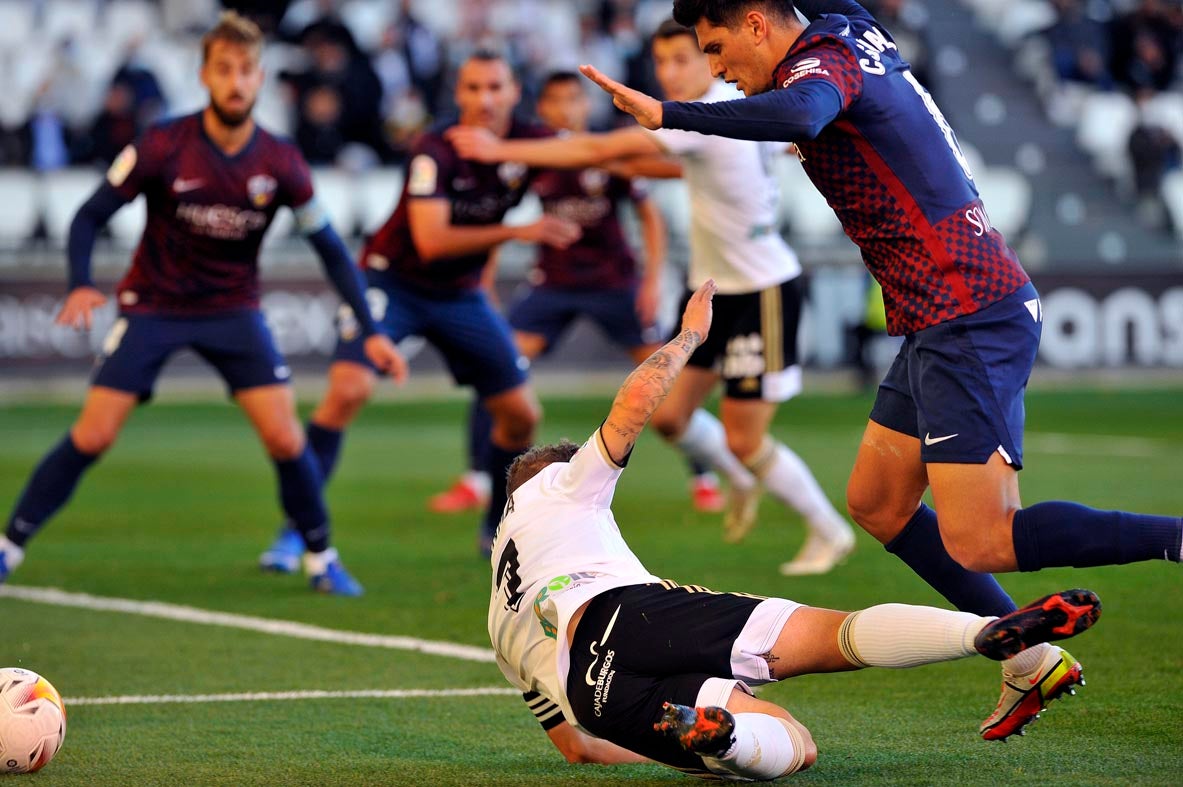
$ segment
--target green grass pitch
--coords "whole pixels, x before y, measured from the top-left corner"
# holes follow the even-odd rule
[[[271,469],[240,413],[225,405],[157,405],[136,414],[113,451],[87,475],[73,501],[37,539],[12,583],[290,620],[343,630],[409,636],[484,646],[490,568],[475,555],[475,516],[430,516],[423,503],[461,467],[463,405],[449,402],[374,405],[350,433],[330,495],[340,553],[368,590],[364,599],[325,598],[306,591],[302,578],[262,575],[253,563],[279,523]],[[1062,587],[1091,586],[1105,601],[1103,620],[1069,648],[1085,665],[1087,688],[1054,706],[1026,737],[1005,745],[982,743],[975,731],[996,700],[997,667],[981,659],[924,668],[803,678],[764,688],[760,695],[785,705],[812,729],[821,751],[817,767],[793,780],[810,784],[1179,784],[1183,770],[1183,568],[1159,564],[1006,576],[1002,582],[1020,602]],[[494,696],[417,699],[351,699],[72,707],[64,749],[41,774],[10,779],[14,785],[285,784],[691,784],[685,776],[654,766],[608,768],[566,765],[517,698]],[[499,687],[506,684],[490,664],[0,598],[0,664],[40,670],[68,697],[323,690]],[[803,539],[802,525],[772,501],[764,501],[760,526],[743,546],[723,546],[718,519],[688,510],[684,469],[672,451],[646,435],[617,491],[616,516],[637,554],[657,574],[718,589],[784,596],[817,605],[848,609],[886,601],[941,604],[942,600],[864,534],[849,562],[826,577],[788,579],[775,571]],[[1028,396],[1028,468],[1022,475],[1025,500],[1075,499],[1095,506],[1183,514],[1183,390],[1151,392],[1038,392]],[[810,396],[783,407],[774,431],[808,461],[833,499],[840,499],[870,402],[858,397]],[[6,512],[34,464],[70,423],[74,408],[13,405],[0,411],[0,507]],[[600,423],[609,402],[606,398],[548,401],[542,437],[583,439]]]

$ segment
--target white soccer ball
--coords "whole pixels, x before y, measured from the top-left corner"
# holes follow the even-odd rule
[[[58,692],[46,679],[31,671],[19,668],[0,668],[0,773],[27,773],[39,770],[53,758],[63,743],[66,731],[66,715],[63,702]]]

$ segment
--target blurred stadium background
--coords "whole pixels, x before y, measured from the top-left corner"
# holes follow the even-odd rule
[[[971,161],[992,219],[1016,248],[1044,294],[1045,326],[1041,362],[1061,370],[1183,368],[1183,91],[1183,8],[1177,0],[969,0],[922,4],[913,0],[881,0],[873,5],[952,122]],[[390,213],[401,187],[403,154],[417,130],[451,113],[450,82],[455,65],[476,45],[492,41],[509,51],[524,80],[527,115],[535,86],[548,71],[587,62],[654,91],[645,38],[670,11],[666,0],[242,0],[224,3],[255,16],[272,37],[264,55],[269,78],[256,109],[262,125],[295,138],[316,170],[317,187],[339,230],[356,248]],[[19,396],[38,393],[54,380],[78,381],[107,325],[84,337],[51,324],[65,280],[63,245],[71,217],[118,151],[151,121],[203,107],[197,40],[221,9],[215,0],[0,0],[0,206],[0,390]],[[855,356],[854,328],[863,320],[866,282],[855,250],[792,156],[781,159],[783,231],[805,260],[812,281],[804,350],[814,369],[839,369]],[[334,297],[327,293],[309,249],[293,234],[285,211],[272,229],[265,251],[266,309],[284,351],[306,374],[321,369],[333,345]],[[96,253],[96,273],[107,284],[122,274],[143,222],[142,200],[117,213]],[[672,234],[669,314],[685,254],[686,203],[680,182],[655,185]],[[541,369],[619,367],[619,358],[592,331],[579,331],[579,351],[556,353]],[[533,253],[522,246],[506,253],[500,283],[507,293],[521,280]],[[595,123],[605,129],[623,120],[599,95]],[[881,364],[893,353],[891,341],[872,339],[870,355]],[[429,351],[414,363],[420,373],[438,369]],[[515,211],[517,222],[539,211],[535,200]],[[175,363],[173,377],[199,368]]]

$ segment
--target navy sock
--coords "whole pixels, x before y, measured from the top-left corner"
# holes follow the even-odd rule
[[[507,500],[507,476],[509,468],[513,461],[527,449],[504,449],[490,441],[486,457],[485,469],[489,474],[492,481],[489,505],[483,521],[483,534],[491,539],[498,526]]]
[[[477,399],[472,403],[469,414],[468,452],[469,462],[469,470],[483,473],[486,469],[487,457],[490,446],[490,436],[492,428],[492,416],[481,400]]]
[[[1016,512],[1013,521],[1014,547],[1020,571],[1034,571],[1050,567],[1087,567],[1123,564],[1148,560],[1165,559],[1178,562],[1183,538],[1183,518],[1146,515],[1117,511],[1100,511],[1072,502],[1053,501],[1040,503]]]
[[[322,493],[322,483],[319,469],[311,448],[307,446],[297,459],[283,461],[273,460],[278,475],[281,505],[293,527],[301,534],[310,552],[322,552],[329,547],[329,519]]]
[[[946,550],[940,535],[936,513],[926,505],[922,504],[900,533],[885,546],[886,550],[900,558],[918,575],[959,610],[985,616],[1002,616],[1015,610],[1017,606],[992,575],[969,571],[953,560]]]
[[[687,457],[687,463],[693,477],[697,477],[712,472],[710,467],[695,459]]]
[[[9,518],[5,536],[20,548],[43,526],[46,521],[68,501],[84,471],[99,457],[78,451],[69,433],[42,459],[29,479]]]
[[[309,420],[306,431],[308,445],[311,449],[319,467],[322,487],[328,483],[335,469],[338,459],[343,437],[343,431],[323,427]]]

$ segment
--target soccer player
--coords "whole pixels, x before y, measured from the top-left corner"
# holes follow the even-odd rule
[[[749,98],[711,105],[661,102],[609,80],[590,66],[582,69],[645,127],[669,127],[740,138],[796,142],[806,172],[834,209],[884,292],[889,332],[906,340],[880,388],[848,483],[848,509],[857,522],[959,609],[985,615],[1007,615],[1015,606],[989,572],[1032,571],[1055,566],[1085,567],[1161,559],[1181,561],[1183,519],[1095,509],[1060,501],[1021,506],[1017,473],[1022,467],[1023,397],[1042,331],[1040,298],[1004,237],[992,226],[952,129],[928,92],[915,80],[888,33],[854,0],[799,0],[795,5],[813,22],[803,26],[787,0],[677,0],[674,17],[694,28],[714,74],[739,87]],[[1002,739],[1023,729],[1049,701],[1080,680],[1081,665],[1061,648],[1043,645],[1003,664],[1003,692],[996,710],[980,727],[985,739]],[[921,502],[931,485],[936,511]]]
[[[201,78],[210,95],[204,111],[155,126],[122,152],[107,174],[106,180],[76,214],[69,235],[70,292],[56,321],[66,326],[91,328],[93,311],[107,300],[91,281],[90,258],[97,230],[122,206],[142,193],[147,201],[148,222],[130,269],[116,290],[121,314],[108,335],[81,414],[68,433],[38,465],[15,506],[0,544],[0,583],[22,561],[25,544],[68,499],[82,475],[112,444],[135,405],[149,400],[162,365],[176,352],[189,347],[217,370],[258,434],[277,469],[281,502],[306,551],[305,567],[315,590],[342,595],[360,595],[363,589],[344,569],[329,541],[329,517],[321,493],[320,470],[297,421],[289,370],[274,344],[259,307],[258,252],[264,234],[280,206],[292,207],[299,227],[317,251],[335,288],[358,314],[367,358],[399,379],[406,375],[405,363],[390,340],[378,332],[364,300],[362,284],[344,246],[315,199],[308,167],[295,146],[258,128],[251,114],[264,75],[260,65],[262,35],[255,23],[228,11],[204,38]]]
[[[608,338],[628,352],[636,364],[658,348],[657,312],[660,304],[661,278],[665,261],[666,231],[658,206],[649,198],[641,179],[625,179],[600,168],[544,171],[531,186],[548,213],[566,218],[582,226],[582,238],[566,250],[541,246],[526,294],[512,307],[508,316],[518,351],[530,361],[551,351],[575,320],[583,316],[595,322]],[[555,71],[544,80],[535,110],[545,125],[559,134],[587,132],[590,106],[584,79],[574,71]],[[483,506],[492,483],[478,462],[487,441],[488,413],[477,405],[470,416],[470,470],[448,490],[432,498],[429,508],[443,513]],[[723,499],[714,473],[696,472],[691,485],[693,502],[701,510],[722,511]],[[645,253],[643,271],[639,277],[637,261],[625,237],[619,213],[620,203],[628,199],[637,212]]]
[[[439,130],[424,134],[412,149],[408,175],[397,210],[362,251],[361,261],[369,286],[367,295],[383,332],[397,342],[410,335],[422,336],[440,351],[457,383],[473,386],[493,419],[485,467],[491,478],[503,478],[511,461],[531,444],[540,415],[539,405],[526,376],[527,363],[514,346],[509,326],[491,305],[479,282],[491,255],[503,242],[514,240],[565,248],[580,238],[579,226],[550,214],[527,226],[511,226],[501,223],[508,209],[519,203],[537,174],[522,164],[481,165],[461,160]],[[339,326],[340,337],[329,373],[329,389],[308,423],[307,434],[327,483],[337,462],[343,433],[372,394],[378,370],[363,351],[363,338],[352,315],[344,314]],[[495,52],[477,51],[460,66],[455,93],[460,125],[482,128],[501,138],[548,136],[548,130],[516,121],[512,114],[520,98],[520,88],[508,62]],[[260,561],[266,569],[291,570],[304,548],[287,525]],[[493,488],[480,537],[485,551],[504,505],[504,490],[499,483]]]
[[[780,403],[793,397],[801,390],[801,370],[797,360],[797,333],[802,295],[799,260],[777,232],[778,187],[768,161],[786,147],[665,130],[653,132],[636,126],[604,134],[575,134],[559,139],[524,142],[498,140],[474,130],[455,130],[451,137],[462,153],[484,161],[517,160],[544,167],[583,167],[629,159],[673,155],[681,163],[690,193],[692,226],[688,295],[709,277],[719,284],[716,331],[697,353],[654,419],[654,427],[688,456],[722,472],[731,482],[731,495],[725,519],[725,539],[736,542],[744,538],[755,522],[760,486],[801,514],[811,532],[799,554],[780,568],[787,575],[826,573],[855,546],[852,528],[833,508],[805,463],[787,446],[769,436],[769,427]],[[651,43],[658,80],[669,98],[719,102],[731,92],[714,79],[690,29],[670,21],[660,26]],[[718,420],[700,406],[721,380],[725,386]]]
[[[808,729],[779,705],[754,698],[749,687],[805,674],[852,670],[870,666],[904,668],[980,654],[998,660],[1044,641],[1072,636],[1088,628],[1100,614],[1099,600],[1087,589],[1053,594],[1001,619],[919,606],[884,604],[851,613],[808,607],[785,599],[726,593],[665,581],[648,571],[626,545],[611,509],[615,488],[641,431],[709,333],[715,284],[709,279],[687,302],[680,333],[637,368],[621,385],[605,421],[581,448],[570,443],[535,447],[514,462],[508,477],[509,502],[494,541],[488,628],[499,668],[518,689],[556,746],[572,761],[635,762],[648,759],[703,777],[771,780],[810,767],[818,754]]]

